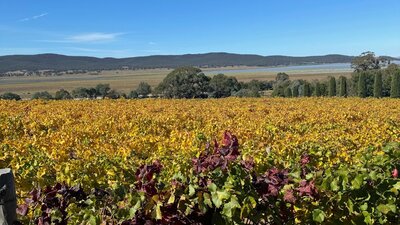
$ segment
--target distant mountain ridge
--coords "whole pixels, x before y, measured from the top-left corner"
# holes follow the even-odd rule
[[[108,70],[125,68],[134,69],[165,68],[174,68],[182,66],[213,67],[238,66],[262,66],[266,67],[271,66],[297,65],[310,64],[343,63],[349,63],[354,57],[350,56],[335,54],[320,56],[308,56],[302,57],[282,56],[278,55],[272,56],[266,56],[246,54],[216,53],[207,53],[203,54],[169,55],[159,55],[138,57],[122,58],[101,58],[81,56],[70,56],[55,54],[21,55],[0,56],[0,73],[4,73],[9,71],[28,70],[26,71],[49,70],[61,71],[72,70]]]

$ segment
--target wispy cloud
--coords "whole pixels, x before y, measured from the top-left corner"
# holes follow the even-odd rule
[[[148,42],[148,45],[157,45],[157,43],[152,41]]]
[[[109,53],[113,54],[126,53],[130,51],[127,49],[122,50],[118,50],[100,49],[89,48],[73,47],[68,47],[65,49],[76,51],[86,52],[99,53]]]
[[[32,20],[34,20],[44,17],[48,15],[47,11],[46,13],[44,13],[30,17],[29,17],[24,18],[18,21],[23,22],[24,22]]]
[[[123,33],[102,33],[98,32],[100,33],[90,33],[75,35],[71,36],[66,38],[66,41],[75,42],[98,42],[111,41],[115,40],[118,36],[125,34]]]
[[[56,43],[99,43],[115,41],[119,36],[126,34],[127,33],[109,33],[95,32],[93,33],[87,33],[79,34],[68,36],[66,36],[60,39],[48,40],[34,40],[39,42]]]

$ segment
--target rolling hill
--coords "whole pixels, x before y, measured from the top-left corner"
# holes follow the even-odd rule
[[[70,70],[105,70],[120,69],[123,67],[127,67],[131,69],[160,68],[173,68],[181,66],[213,67],[236,66],[276,66],[291,65],[314,64],[339,63],[349,63],[354,58],[351,56],[341,55],[307,56],[308,57],[274,56],[266,56],[243,54],[217,53],[208,53],[204,54],[168,55],[160,55],[139,57],[121,58],[102,58],[78,56],[68,56],[56,54],[19,55],[0,56],[0,74],[9,71],[28,70],[26,71],[49,70],[61,71]]]

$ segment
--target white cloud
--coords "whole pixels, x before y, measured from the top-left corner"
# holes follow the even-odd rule
[[[124,35],[126,33],[109,33],[96,32],[92,33],[89,33],[79,34],[68,36],[63,37],[65,38],[50,40],[34,40],[39,42],[56,43],[101,43],[108,42],[116,40],[118,36]]]
[[[115,40],[118,36],[123,35],[123,33],[102,33],[98,32],[100,33],[90,33],[75,35],[71,36],[66,38],[67,41],[74,42],[98,42],[111,41]]]
[[[24,22],[32,20],[34,20],[44,17],[48,15],[47,11],[46,13],[44,13],[30,17],[24,18],[18,21],[23,22]]]
[[[65,49],[76,51],[86,52],[99,53],[106,53],[115,54],[126,53],[130,50],[126,49],[122,50],[117,50],[99,49],[90,48],[72,47],[68,47]]]
[[[158,43],[154,42],[151,41],[147,43],[150,45],[156,45]]]

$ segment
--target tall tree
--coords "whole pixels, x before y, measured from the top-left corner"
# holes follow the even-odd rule
[[[373,91],[374,97],[379,98],[383,97],[382,96],[382,83],[383,85],[382,77],[382,73],[379,71],[375,74],[374,85]]]
[[[46,91],[42,92],[37,92],[33,94],[32,99],[40,99],[49,100],[53,99],[52,95]]]
[[[334,77],[330,77],[328,85],[328,95],[329,97],[333,97],[336,96],[336,79]]]
[[[89,98],[94,99],[98,98],[97,97],[97,92],[96,88],[95,88],[91,87],[93,88],[88,88],[86,91]]]
[[[286,97],[287,97],[291,98],[292,96],[292,91],[290,87],[287,87],[284,92],[285,96]]]
[[[214,98],[219,98],[228,97],[232,95],[232,93],[236,92],[240,89],[240,85],[236,78],[234,77],[229,77],[223,74],[220,74],[213,76],[210,81],[210,96]],[[257,90],[255,91],[258,91],[258,87]]]
[[[128,96],[129,99],[134,99],[138,98],[138,92],[137,94],[136,90],[134,90],[130,92]]]
[[[283,81],[289,80],[289,75],[285,73],[280,72],[280,73],[277,74],[275,82],[276,81],[277,83],[281,82],[285,82]]]
[[[299,86],[297,85],[293,87],[292,96],[294,97],[298,97],[299,95]]]
[[[9,100],[21,100],[21,97],[17,94],[9,92],[5,93],[1,95],[0,94],[0,99]]]
[[[382,80],[383,80],[382,95],[384,97],[390,97],[391,95],[391,86],[392,78],[396,72],[400,71],[400,66],[396,64],[389,64],[387,68],[384,71],[383,69]]]
[[[377,57],[374,52],[366,51],[368,52],[364,52],[359,56],[354,58],[352,61],[351,65],[355,72],[359,72],[371,70],[375,70],[379,69],[384,65],[386,64],[388,60],[386,58],[382,57]]]
[[[391,88],[390,97],[395,98],[400,98],[400,72],[398,71],[392,75],[391,86]]]
[[[274,85],[273,91],[272,94],[273,97],[285,97],[285,90],[286,88],[280,85]]]
[[[272,96],[281,97],[285,97],[285,91],[291,83],[291,82],[288,75],[285,73],[278,73],[276,76],[275,82],[273,86],[273,89]]]
[[[151,86],[146,82],[140,82],[136,90],[137,94],[140,96],[145,97],[151,93]]]
[[[305,82],[303,86],[303,91],[302,96],[305,97],[310,97],[311,95],[311,88],[309,83],[307,82]]]
[[[343,76],[340,76],[339,79],[339,96],[342,97],[347,97],[348,93],[347,92],[347,78]]]
[[[83,87],[79,87],[75,89],[71,92],[73,98],[89,98],[91,97],[89,93],[89,89]]]
[[[202,98],[207,97],[207,91],[209,90],[209,86],[210,78],[205,75],[200,69],[192,67],[182,67],[174,70],[166,76],[162,82],[158,85],[157,90],[158,92],[168,98]]]
[[[96,89],[97,94],[103,98],[104,99],[110,91],[111,89],[109,84],[98,84],[95,89]]]
[[[73,99],[72,98],[72,97],[69,92],[63,89],[61,89],[55,93],[55,95],[54,99],[59,100]]]
[[[326,82],[321,83],[319,84],[319,88],[321,96],[327,96],[328,94],[328,86]]]
[[[366,80],[366,76],[365,72],[361,72],[359,76],[358,83],[358,96],[362,98],[368,97],[367,96],[367,89]]]
[[[321,90],[320,83],[317,81],[316,80],[314,87],[314,96],[318,97],[321,96]]]

